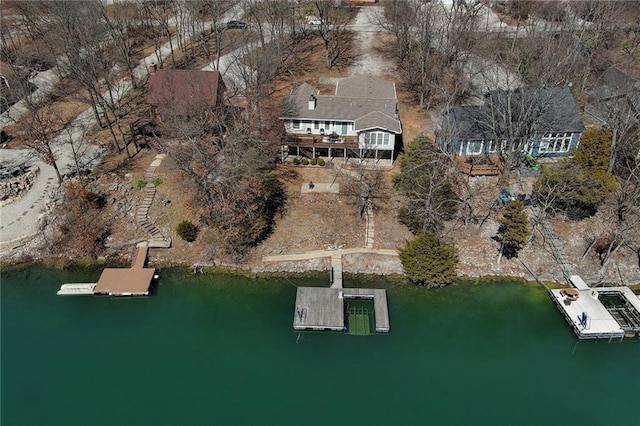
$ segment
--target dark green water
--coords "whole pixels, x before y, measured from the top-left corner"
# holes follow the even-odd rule
[[[1,332],[1,425],[26,425],[468,425],[637,425],[640,390],[640,341],[579,343],[543,290],[514,284],[451,287],[435,291],[397,287],[388,292],[392,328],[389,335],[363,337],[321,333],[298,335],[292,331],[296,285],[304,285],[304,280],[252,281],[237,277],[217,276],[191,277],[163,276],[156,295],[142,299],[112,299],[105,297],[58,297],[54,294],[62,282],[95,280],[99,273],[67,273],[33,268],[29,271],[2,274]]]

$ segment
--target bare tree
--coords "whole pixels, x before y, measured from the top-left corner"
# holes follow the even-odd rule
[[[196,54],[195,49],[199,47],[202,54],[214,63],[214,68],[219,69],[219,58],[222,51],[226,46],[226,37],[223,37],[226,27],[223,21],[225,16],[234,6],[233,2],[226,0],[213,1],[209,0],[196,0],[184,2],[185,13],[182,14],[183,24],[188,28],[188,32],[191,36],[191,42],[192,54]],[[210,42],[213,38],[213,51]]]
[[[45,163],[53,167],[59,184],[62,184],[62,176],[57,163],[59,155],[59,151],[56,145],[56,137],[63,128],[64,124],[54,108],[50,106],[44,106],[39,99],[27,95],[24,99],[27,107],[27,112],[19,123],[24,130],[26,138],[25,145],[34,150],[40,159]]]
[[[350,36],[347,29],[351,16],[348,10],[329,1],[313,1],[309,3],[312,12],[320,21],[316,28],[318,34],[322,38],[325,49],[326,61],[327,68],[331,69],[342,61],[346,59],[351,47],[349,41]]]
[[[144,0],[137,0],[142,8],[149,29],[159,28],[159,30],[154,30],[151,34],[153,35],[156,57],[159,65],[164,67],[164,56],[160,51],[165,42],[169,42],[170,53],[172,64],[176,63],[174,44],[175,42],[173,38],[175,31],[171,29],[174,25],[175,16],[171,7],[171,2],[152,2]]]
[[[223,134],[206,130],[214,128],[215,117],[194,108],[190,113],[163,117],[166,131],[162,139],[157,140],[158,147],[174,159],[180,169],[187,175],[193,196],[190,205],[205,223],[220,230],[225,246],[230,253],[242,254],[246,248],[256,243],[269,232],[275,212],[280,209],[284,201],[284,195],[278,181],[271,172],[275,165],[276,154],[273,145],[246,123],[237,122],[230,126],[229,131]]]
[[[343,176],[344,181],[342,193],[353,202],[357,209],[360,219],[364,218],[366,213],[369,208],[376,210],[380,207],[380,201],[385,199],[388,193],[388,189],[384,176],[384,171],[374,165],[369,163],[363,157],[359,161],[344,166],[339,169],[339,173]]]
[[[475,43],[479,12],[482,5],[479,1],[456,2],[450,7],[446,7],[438,2],[405,1],[385,3],[385,19],[380,23],[395,36],[391,51],[395,57],[403,84],[413,92],[420,106],[423,107],[461,96],[465,91],[465,85],[459,84],[465,79],[463,71],[469,58],[469,52]],[[438,99],[441,94],[444,99]]]

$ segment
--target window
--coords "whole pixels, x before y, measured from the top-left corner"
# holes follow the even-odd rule
[[[561,153],[568,152],[570,148],[571,144],[571,133],[552,132],[544,134],[540,142],[538,150],[540,154],[551,153]]]
[[[373,145],[382,146],[389,146],[390,142],[390,137],[389,133],[381,132],[365,132],[364,137],[365,145],[370,146],[375,146]]]
[[[493,140],[476,140],[472,141],[468,141],[466,149],[466,155],[477,155],[482,154],[487,152],[489,153],[493,153],[497,152],[498,148],[497,147],[497,143]],[[486,147],[486,152],[484,151]]]
[[[300,120],[293,120],[293,124],[292,128],[295,129],[299,129],[301,128],[301,124]]]
[[[318,121],[314,121],[314,129],[317,130],[320,128],[320,122]]]
[[[483,141],[468,141],[467,143],[466,154],[469,155],[474,155],[481,154],[483,149]]]

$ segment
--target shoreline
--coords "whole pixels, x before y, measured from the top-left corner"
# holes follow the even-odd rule
[[[130,266],[130,261],[122,256],[112,256],[95,259],[91,258],[84,258],[70,259],[58,257],[47,257],[35,259],[7,261],[0,259],[0,271],[5,273],[18,271],[36,266],[64,271],[85,270],[94,270],[98,271],[106,267],[126,267]],[[197,275],[227,275],[243,277],[253,280],[261,280],[294,278],[298,279],[307,277],[311,279],[319,279],[326,278],[327,271],[310,269],[303,271],[294,271],[283,269],[275,271],[257,271],[239,266],[208,264],[197,264],[203,267]],[[502,281],[508,281],[528,286],[542,287],[546,290],[567,287],[566,283],[554,281],[528,279],[516,276],[498,275],[490,275],[468,276],[462,275],[458,276],[454,285],[480,285]],[[407,281],[403,274],[380,274],[360,272],[345,272],[346,281],[351,281],[373,283],[382,280],[388,281],[394,286],[404,286],[429,290],[434,290],[448,287],[436,287],[432,288],[413,285]],[[181,263],[155,262],[151,261],[150,264],[163,271],[173,274],[195,275],[193,271],[193,264]],[[626,285],[636,294],[640,293],[640,283]]]

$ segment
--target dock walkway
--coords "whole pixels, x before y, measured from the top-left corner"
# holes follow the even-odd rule
[[[338,254],[331,257],[331,280],[330,284],[331,288],[343,288],[343,276],[342,259],[341,255]]]
[[[132,264],[131,269],[143,269],[145,265],[147,259],[148,251],[148,247],[145,243],[145,245],[141,245],[136,248],[136,252]]]

